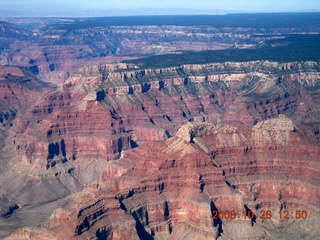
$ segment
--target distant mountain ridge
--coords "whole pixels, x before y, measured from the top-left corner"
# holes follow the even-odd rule
[[[152,56],[184,52],[185,54],[166,56],[157,56],[148,60],[141,60],[149,63],[144,65],[147,69],[151,64],[159,63],[156,67],[168,66],[176,61],[180,64],[191,63],[203,63],[215,61],[251,61],[263,59],[273,61],[318,61],[319,55],[320,13],[278,13],[276,14],[230,14],[222,16],[151,16],[84,18],[33,19],[14,19],[15,25],[2,23],[1,28],[7,31],[2,37],[0,53],[0,64],[24,66],[31,70],[41,78],[59,84],[63,82],[82,66],[89,65],[96,65]],[[30,29],[26,31],[23,27]]]

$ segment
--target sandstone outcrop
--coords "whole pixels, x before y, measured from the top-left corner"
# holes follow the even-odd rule
[[[313,239],[318,237],[314,225],[318,218],[320,202],[319,175],[319,146],[305,142],[295,133],[290,120],[283,116],[277,118],[265,120],[251,129],[227,125],[215,126],[196,122],[183,125],[178,132],[192,132],[208,146],[209,153],[198,148],[197,144],[176,136],[164,141],[148,142],[124,155],[120,160],[109,162],[102,171],[101,178],[80,194],[75,194],[69,198],[69,204],[63,209],[56,210],[44,224],[31,228],[15,231],[8,239],[14,239],[24,236],[40,236],[34,239],[80,239],[94,236],[98,239],[119,239],[123,238],[136,239],[236,239],[240,238],[249,239],[274,238]],[[261,146],[254,137],[256,129],[266,124],[276,135],[287,129],[289,135],[284,144],[280,145],[273,137],[267,145]],[[287,220],[279,219],[278,211],[287,209],[308,211],[308,219],[299,220],[291,219]],[[214,211],[237,211],[236,219],[213,219]],[[261,211],[272,211],[272,219],[264,220],[260,219]],[[246,211],[253,211],[257,217],[253,220],[243,218]],[[229,145],[233,138],[238,138],[237,145]],[[203,131],[204,127],[219,129],[215,131]],[[297,153],[303,153],[304,159]],[[311,227],[305,229],[306,224]],[[314,234],[309,236],[310,231]]]
[[[221,16],[188,16],[68,19],[61,18],[29,19],[16,18],[8,20],[17,24],[0,21],[0,117],[0,238],[49,240],[71,239],[237,239],[319,239],[320,187],[320,109],[319,20],[319,13],[298,14],[248,15],[229,14]]]
[[[280,209],[304,210],[311,214],[305,221],[311,226],[318,220],[319,204],[319,130],[319,64],[315,62],[300,62],[282,63],[261,61],[239,63],[227,62],[222,64],[188,65],[158,69],[142,69],[137,66],[123,63],[83,67],[62,85],[54,88],[33,78],[25,82],[20,76],[24,69],[3,69],[1,113],[3,117],[1,141],[1,182],[8,183],[1,186],[3,205],[1,212],[8,218],[3,218],[0,223],[10,226],[2,236],[15,232],[8,238],[71,239],[95,237],[99,239],[171,239],[250,238],[250,235],[257,239],[265,236],[302,237],[307,235],[306,225],[298,221],[282,221],[273,216],[272,222],[240,218],[212,220],[213,210],[244,212],[252,211],[258,216],[262,210],[271,210],[275,215]],[[32,223],[20,219],[23,215],[33,212]],[[283,226],[296,230],[285,231]],[[62,208],[52,213],[57,206]],[[59,230],[59,235],[52,235]]]
[[[220,27],[205,23],[200,25],[190,26],[178,26],[166,25],[160,26],[156,21],[149,26],[144,21],[135,23],[134,17],[131,24],[120,25],[116,24],[117,20],[111,25],[106,24],[97,19],[87,19],[77,20],[57,19],[53,20],[39,19],[34,20],[39,27],[29,31],[8,22],[0,22],[0,65],[15,65],[27,67],[44,80],[60,85],[82,66],[106,64],[139,57],[163,54],[178,54],[184,51],[196,51],[230,49],[252,49],[267,45],[288,44],[288,42],[280,41],[290,34],[318,33],[320,32],[319,25],[312,26],[314,19],[303,22],[310,27],[297,27],[289,28],[274,26],[267,22],[260,21],[261,27],[222,26],[227,23],[223,19],[215,21]],[[10,21],[21,22],[28,22],[33,20],[27,19],[10,19]],[[295,16],[294,22],[298,22],[299,16]],[[254,21],[250,20],[249,25],[255,25]],[[231,26],[238,21],[233,19]],[[240,16],[239,23],[244,20]],[[199,81],[196,77],[193,81]],[[306,20],[302,17],[301,21]]]

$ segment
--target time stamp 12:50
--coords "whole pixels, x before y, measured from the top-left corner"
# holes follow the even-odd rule
[[[277,212],[273,212],[270,210],[260,210],[256,215],[252,210],[246,211],[244,211],[240,214],[236,214],[238,213],[234,210],[226,211],[222,211],[214,210],[212,215],[213,219],[238,219],[242,218],[243,219],[270,219],[276,217],[275,214],[277,214],[278,219],[286,219],[284,220],[295,219],[299,220],[302,219],[307,219],[308,215],[307,211],[305,210],[296,210],[292,211],[286,210],[282,210]]]

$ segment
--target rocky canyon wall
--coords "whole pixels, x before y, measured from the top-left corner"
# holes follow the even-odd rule
[[[33,88],[16,79],[3,79],[2,101],[5,105],[9,96],[14,114],[6,119],[3,137],[1,180],[9,183],[1,187],[3,199],[2,213],[10,218],[2,220],[8,224],[33,211],[35,220],[40,213],[44,217],[31,223],[22,220],[17,226],[26,227],[15,231],[8,239],[22,238],[31,239],[80,239],[92,237],[99,239],[193,239],[232,238],[250,239],[286,237],[312,239],[318,237],[316,229],[319,210],[319,121],[320,117],[319,62],[299,62],[281,63],[265,61],[231,62],[181,66],[157,69],[142,69],[135,65],[122,63],[82,67],[62,85],[57,87],[45,85]],[[298,221],[294,218],[280,220],[277,212],[281,210],[304,210],[308,212],[308,218]],[[241,217],[234,219],[212,219],[214,211],[236,211]],[[272,218],[267,220],[259,219],[262,210],[273,212]],[[245,218],[250,210],[256,214],[256,219]],[[13,225],[6,234],[15,230]],[[22,75],[16,68],[16,76]]]

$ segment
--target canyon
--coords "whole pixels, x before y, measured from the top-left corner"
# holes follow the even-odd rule
[[[81,66],[99,65],[161,54],[174,54],[187,51],[195,51],[233,49],[248,49],[261,48],[267,46],[286,46],[292,41],[286,38],[291,35],[320,34],[319,16],[315,14],[288,14],[260,15],[250,14],[246,17],[235,14],[220,16],[169,16],[163,17],[149,16],[131,17],[81,18],[67,19],[69,18],[21,19],[17,18],[5,19],[0,24],[0,64],[23,66],[27,68],[43,80],[58,84],[62,83],[76,72]]]
[[[1,109],[2,123],[1,176],[2,185],[1,189],[3,218],[0,226],[9,226],[3,233],[9,239],[82,239],[86,238],[107,239],[267,239],[291,238],[296,239],[314,239],[318,237],[316,229],[319,218],[319,123],[320,115],[319,62],[293,62],[281,63],[265,61],[251,61],[184,65],[175,67],[155,69],[144,69],[130,63],[121,63],[82,67],[60,86],[50,85],[35,79],[33,84],[25,80],[33,75],[22,68],[2,67],[1,98],[6,107]],[[260,210],[271,210],[274,216],[270,220],[242,218],[213,220],[213,210],[242,212],[251,210],[258,216]],[[278,210],[307,210],[307,219],[279,219]]]
[[[204,239],[319,239],[320,193],[320,20],[319,13],[273,14],[229,14],[221,16],[159,16],[84,18],[1,19],[0,28],[0,238],[10,240],[109,239]]]

